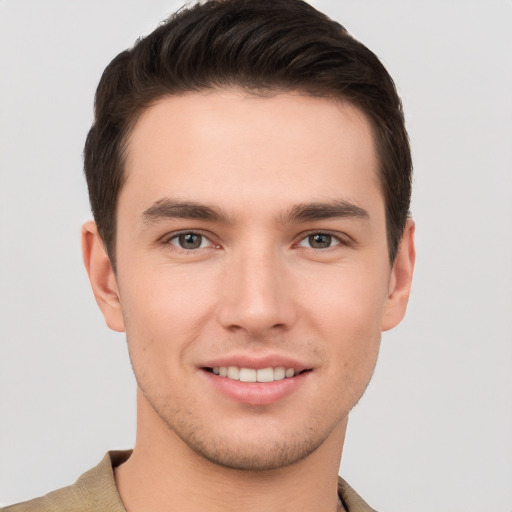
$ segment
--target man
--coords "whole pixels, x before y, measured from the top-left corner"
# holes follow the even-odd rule
[[[409,218],[411,158],[400,102],[392,81],[376,57],[337,24],[299,0],[230,0],[205,2],[179,12],[133,48],[118,55],[106,69],[97,90],[94,121],[83,154],[94,220],[83,226],[83,257],[98,304],[110,329],[125,331],[133,369],[137,380],[137,438],[133,452],[113,452],[71,486],[5,511],[30,510],[204,510],[355,511],[372,510],[338,475],[348,415],[365,390],[376,364],[381,332],[397,325],[405,314],[414,263],[413,223]]]

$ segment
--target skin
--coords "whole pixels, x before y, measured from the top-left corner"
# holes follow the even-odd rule
[[[83,254],[94,292],[109,328],[126,332],[132,365],[138,384],[138,427],[134,454],[116,472],[116,481],[126,510],[165,510],[171,502],[179,510],[330,510],[337,510],[336,482],[348,416],[368,385],[376,362],[382,332],[397,325],[405,314],[414,264],[413,223],[409,220],[393,267],[388,260],[384,204],[377,176],[377,160],[371,127],[365,115],[348,103],[290,93],[261,98],[235,90],[219,90],[162,99],[142,114],[128,140],[127,181],[120,193],[117,214],[117,268],[114,274],[93,221],[83,227]],[[212,361],[242,358],[291,358],[307,369],[298,388],[270,404],[242,403],[219,392],[204,369]],[[183,233],[200,235],[198,248],[183,249]],[[197,206],[210,208],[220,215],[197,219]],[[317,214],[292,215],[300,210]]]

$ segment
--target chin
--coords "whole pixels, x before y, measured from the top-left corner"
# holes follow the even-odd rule
[[[296,464],[310,455],[317,450],[324,440],[307,437],[286,440],[268,437],[258,440],[243,438],[214,438],[210,435],[206,438],[198,438],[196,432],[187,438],[179,436],[183,442],[198,455],[214,464],[225,468],[242,471],[268,471],[275,470]]]
[[[337,427],[345,424],[345,415],[335,418],[331,418],[331,422],[311,420],[305,422],[296,417],[295,422],[286,417],[272,420],[260,418],[252,418],[252,424],[248,425],[247,421],[235,422],[228,426],[225,422],[216,422],[215,419],[195,416],[189,411],[166,410],[152,407],[164,423],[164,427],[171,436],[203,459],[221,467],[241,471],[270,471],[294,465],[310,456],[331,436],[336,436]],[[340,439],[340,447],[343,443],[343,432]]]

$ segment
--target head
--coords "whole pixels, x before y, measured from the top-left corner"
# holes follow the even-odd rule
[[[96,224],[84,227],[84,257],[96,297],[110,328],[125,332],[139,391],[138,416],[142,445],[161,436],[160,447],[172,441],[174,450],[186,447],[206,460],[231,469],[276,469],[302,461],[324,449],[324,456],[331,459],[343,438],[347,415],[367,387],[377,358],[381,332],[395,326],[405,313],[414,259],[411,223],[408,219],[411,162],[401,108],[393,83],[376,57],[338,25],[299,0],[213,0],[179,12],[130,50],[122,53],[106,68],[96,95],[96,118],[85,147],[85,166]]]
[[[193,92],[235,87],[256,95],[269,96],[288,91],[346,101],[359,108],[370,121],[378,154],[378,176],[385,203],[389,261],[394,261],[408,215],[411,191],[412,160],[402,109],[393,81],[377,57],[367,48],[355,39],[339,24],[300,0],[233,0],[210,0],[179,11],[148,36],[139,40],[134,47],[119,54],[104,71],[95,96],[95,120],[87,138],[84,153],[84,164],[93,215],[115,270],[116,236],[116,210],[119,193],[126,179],[125,168],[126,147],[130,134],[142,113],[161,98]]]

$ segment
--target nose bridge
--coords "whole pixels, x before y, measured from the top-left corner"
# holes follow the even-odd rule
[[[293,312],[292,299],[289,295],[289,290],[286,284],[286,274],[282,255],[271,246],[261,244],[252,244],[234,251],[227,266],[226,278],[221,309],[221,321],[225,327],[242,329],[253,335],[260,335],[273,328],[287,329],[293,321]]]

